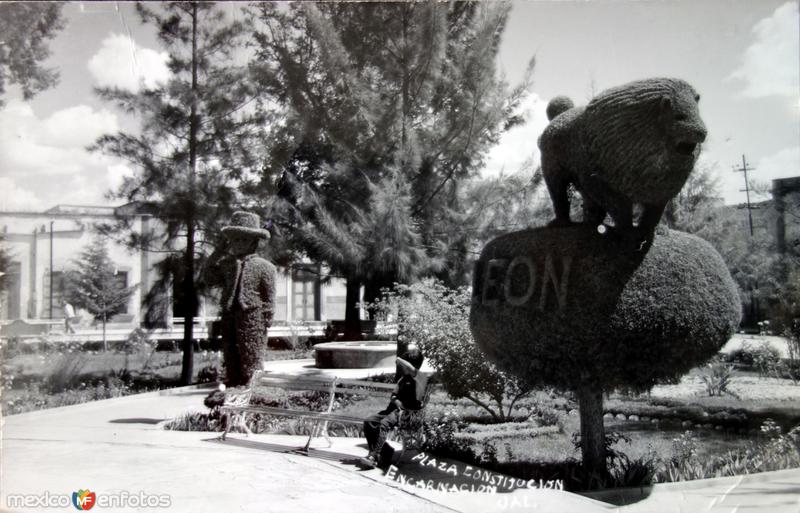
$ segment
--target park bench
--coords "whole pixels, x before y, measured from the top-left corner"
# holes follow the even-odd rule
[[[245,422],[245,414],[252,413],[297,417],[311,419],[313,423],[307,442],[300,451],[307,452],[313,438],[321,435],[331,444],[327,431],[328,422],[333,422],[362,425],[366,418],[333,413],[333,407],[337,393],[383,398],[387,403],[395,388],[394,384],[376,382],[364,380],[346,379],[327,376],[296,376],[259,371],[254,374],[246,388],[226,390],[224,404],[220,407],[225,427],[220,439],[224,441],[231,428],[235,426],[242,428],[246,434],[252,434]],[[261,387],[268,387],[296,391],[316,391],[329,393],[327,407],[324,411],[312,411],[250,404],[253,390]],[[404,449],[419,449],[424,441],[423,426],[423,409],[418,410],[404,410],[397,430]],[[420,395],[423,408],[427,403],[432,389],[426,375],[419,374],[416,381],[424,388]]]
[[[346,324],[344,320],[328,320],[325,330],[325,338],[334,341],[343,340],[345,333],[345,328]],[[360,320],[360,330],[361,336],[365,339],[371,339],[376,333],[378,322],[373,320]]]

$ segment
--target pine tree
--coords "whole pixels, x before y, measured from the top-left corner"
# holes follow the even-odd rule
[[[24,99],[29,100],[36,94],[55,85],[58,80],[58,71],[43,67],[41,63],[48,58],[51,53],[46,41],[55,37],[64,26],[62,14],[63,2],[1,2],[0,7],[0,72],[0,108],[4,103],[2,97],[8,84],[16,84],[21,87]]]
[[[141,118],[141,129],[135,133],[120,133],[101,137],[94,146],[95,150],[123,158],[134,165],[136,174],[125,180],[114,196],[142,205],[163,224],[163,230],[151,235],[133,233],[129,226],[123,231],[131,236],[128,242],[133,247],[180,253],[182,258],[181,298],[185,307],[181,383],[190,384],[193,374],[193,319],[198,309],[198,290],[197,275],[205,244],[212,245],[218,236],[220,222],[241,206],[241,191],[251,183],[260,167],[258,152],[263,145],[264,112],[256,107],[260,99],[247,78],[247,64],[242,54],[247,35],[245,22],[229,19],[223,8],[204,2],[169,2],[154,7],[137,2],[137,9],[142,21],[157,26],[159,39],[169,53],[170,79],[166,85],[133,93],[118,89],[98,89],[100,97]]]
[[[363,283],[369,300],[381,286],[409,280],[437,269],[448,258],[451,240],[433,228],[448,219],[451,211],[458,211],[458,183],[479,170],[483,156],[504,130],[519,121],[514,112],[526,91],[527,81],[509,93],[506,83],[497,78],[494,64],[509,5],[468,3],[395,3],[339,4],[298,4],[288,11],[260,3],[258,40],[259,78],[264,90],[286,108],[290,118],[274,135],[283,142],[276,144],[266,166],[273,171],[285,170],[284,179],[275,186],[284,201],[277,204],[275,214],[286,227],[299,228],[297,242],[313,259],[323,247],[323,259],[336,269],[336,259],[348,263],[342,271],[348,282],[348,320],[355,318],[354,299]],[[394,258],[394,268],[382,257],[390,250],[362,233],[393,233],[391,250],[404,252]],[[392,205],[375,193],[388,187],[403,198]]]
[[[67,299],[72,305],[85,309],[98,321],[102,322],[103,342],[104,350],[107,350],[106,326],[109,319],[124,310],[137,286],[127,287],[119,282],[115,267],[109,256],[105,242],[98,237],[82,252],[78,259],[74,262],[76,269],[67,274]]]
[[[459,202],[464,207],[462,212],[451,212],[451,219],[456,222],[441,229],[453,230],[449,236],[454,239],[461,238],[457,246],[466,258],[455,260],[450,273],[453,282],[467,285],[471,280],[472,264],[486,244],[499,235],[506,233],[544,225],[552,218],[552,206],[544,186],[543,177],[540,169],[530,173],[530,168],[523,168],[520,172],[508,175],[502,174],[496,177],[480,178],[466,181],[460,195]]]

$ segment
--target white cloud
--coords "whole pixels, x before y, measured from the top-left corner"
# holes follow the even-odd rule
[[[97,85],[104,87],[117,87],[137,93],[141,87],[152,88],[167,81],[170,73],[167,66],[168,56],[167,52],[159,52],[138,46],[130,37],[120,34],[111,34],[103,40],[101,49],[88,60],[88,68]]]
[[[44,140],[50,145],[64,148],[77,147],[82,147],[93,142],[100,136],[106,133],[114,133],[118,131],[117,116],[106,109],[97,112],[87,105],[76,105],[56,112],[43,122],[44,134]]]
[[[774,154],[760,159],[757,164],[757,179],[764,181],[770,181],[774,179],[797,176],[800,169],[800,147],[790,147],[781,150]]]
[[[488,153],[482,176],[487,177],[496,176],[501,173],[512,174],[520,170],[528,161],[532,160],[534,166],[538,166],[540,159],[538,144],[538,138],[548,123],[546,115],[546,102],[542,101],[536,93],[530,93],[521,106],[521,111],[526,121],[523,125],[516,126],[502,135],[498,144]]]
[[[787,2],[775,10],[772,16],[761,20],[752,28],[753,39],[743,56],[740,66],[726,78],[742,81],[744,87],[740,94],[746,97],[757,98],[778,95],[796,98],[800,93],[800,30],[798,26],[798,4],[794,2]]]
[[[4,176],[0,176],[0,210],[11,211],[21,210],[26,211],[37,210],[41,210],[44,206],[36,195],[30,191],[20,187],[10,178]]]
[[[86,149],[101,133],[114,132],[119,128],[116,115],[104,109],[97,111],[86,105],[73,106],[56,112],[40,120],[29,104],[16,100],[10,100],[0,114],[0,175],[4,180],[0,185],[3,191],[0,208],[10,208],[27,210],[45,208],[64,203],[103,204],[105,192],[121,183],[121,176],[129,172],[124,170],[118,159],[95,153],[89,153]]]

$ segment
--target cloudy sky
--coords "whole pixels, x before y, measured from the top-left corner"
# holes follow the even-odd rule
[[[487,159],[486,175],[517,171],[526,160],[538,161],[537,139],[546,124],[544,110],[548,99],[561,94],[571,97],[576,104],[584,104],[599,91],[632,80],[655,76],[671,76],[687,80],[701,93],[701,113],[710,132],[701,160],[720,176],[726,203],[743,202],[742,175],[733,171],[745,153],[756,180],[767,182],[774,178],[800,175],[800,45],[798,3],[778,0],[534,1],[514,2],[501,51],[501,67],[511,84],[519,82],[529,57],[536,55],[533,88],[525,106],[528,123],[507,133]],[[13,89],[7,92],[5,108],[0,111],[0,210],[41,210],[57,204],[107,204],[103,193],[119,184],[122,176],[133,171],[120,161],[84,150],[101,134],[135,127],[135,121],[96,99],[91,90],[95,86],[118,86],[135,90],[167,79],[166,54],[160,49],[151,28],[140,24],[131,4],[75,2],[65,6],[67,26],[52,43],[53,54],[48,64],[61,70],[61,84],[24,103]]]

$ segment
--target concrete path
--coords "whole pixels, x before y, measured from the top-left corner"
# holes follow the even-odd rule
[[[379,470],[361,472],[350,462],[367,452],[361,439],[333,438],[334,446],[312,450],[310,457],[289,452],[303,444],[306,438],[277,435],[235,436],[224,443],[215,440],[216,433],[162,431],[155,424],[188,410],[203,410],[202,401],[208,390],[177,389],[166,394],[152,393],[4,417],[0,472],[0,508],[4,511],[75,511],[71,504],[51,509],[43,506],[44,499],[56,503],[82,489],[97,493],[97,511],[156,511],[160,508],[104,507],[102,501],[124,501],[123,505],[134,506],[134,501],[167,501],[172,512],[317,512],[372,513],[387,511],[420,513],[458,511],[471,512],[514,511],[497,495],[470,493],[428,492],[392,481]],[[594,512],[606,510],[598,503],[573,494],[551,491],[521,490],[543,506],[536,511]],[[28,508],[12,502],[19,495],[29,496]]]
[[[626,490],[602,492],[590,495],[596,499],[618,503],[634,503],[612,510],[622,513],[752,513],[756,512],[781,513],[800,513],[800,469],[793,469],[748,475],[674,483],[666,483],[640,490],[630,489]]]

